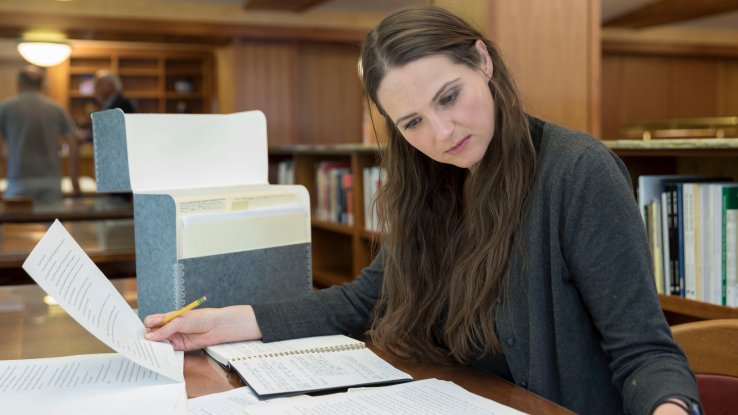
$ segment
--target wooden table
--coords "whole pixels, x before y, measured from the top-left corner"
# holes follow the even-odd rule
[[[37,285],[0,287],[0,344],[0,360],[43,358],[82,354],[109,353],[113,351],[89,333],[49,299]],[[423,364],[391,357],[379,351],[369,343],[369,348],[400,370],[410,374],[417,380],[435,378],[451,381],[474,393],[530,414],[569,414],[573,413],[528,391],[501,379],[470,367]],[[236,373],[227,372],[201,351],[185,353],[184,374],[188,397],[196,397],[230,390],[245,385]],[[132,308],[137,307],[137,295],[135,278],[110,280]]]
[[[84,250],[108,278],[128,277],[135,276],[135,258],[134,231],[132,219],[119,220],[62,222],[65,227]],[[44,223],[0,224],[0,286],[34,283],[21,267],[28,255],[43,236],[52,223]]]
[[[133,208],[132,203],[122,198],[110,196],[102,197],[64,197],[60,203],[48,205],[35,205],[30,209],[13,209],[0,205],[0,223],[29,223],[52,222],[56,219],[63,221],[78,221],[124,219],[133,219]]]

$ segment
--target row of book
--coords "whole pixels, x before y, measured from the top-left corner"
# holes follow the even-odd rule
[[[736,307],[738,303],[738,291],[736,287],[738,248],[738,234],[736,224],[738,217],[738,184],[726,178],[710,178],[703,176],[668,175],[664,176],[639,176],[638,201],[648,234],[657,288],[661,294],[677,296],[713,304]]]
[[[313,215],[316,219],[352,226],[354,225],[353,186],[354,182],[350,162],[330,161],[324,161],[316,164],[315,197],[316,205]],[[380,232],[379,217],[375,197],[386,174],[385,169],[380,167],[371,167],[363,169],[364,221],[365,229],[372,232]],[[278,184],[294,184],[294,164],[292,160],[286,160],[278,163]]]
[[[372,232],[380,232],[379,214],[378,209],[379,205],[375,200],[375,196],[380,188],[386,175],[386,170],[381,167],[372,167],[363,169],[364,199],[365,229]]]
[[[350,163],[346,162],[325,161],[317,164],[316,169],[316,192],[317,206],[314,214],[317,219],[346,225],[353,226],[354,222],[353,193],[353,180]]]

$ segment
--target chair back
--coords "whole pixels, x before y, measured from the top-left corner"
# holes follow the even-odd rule
[[[738,320],[710,320],[679,325],[671,327],[674,339],[687,356],[691,369],[696,375],[700,399],[705,413],[711,415],[734,414],[738,405]]]

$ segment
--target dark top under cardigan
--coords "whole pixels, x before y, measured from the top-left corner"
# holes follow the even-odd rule
[[[508,302],[498,305],[496,326],[515,384],[580,414],[650,414],[659,400],[666,397],[698,400],[696,381],[683,352],[674,342],[659,303],[645,229],[635,201],[629,175],[622,161],[598,140],[588,135],[530,118],[532,135],[537,152],[537,176],[532,189],[531,209],[523,227],[523,248],[515,252],[508,281]],[[360,334],[366,332],[383,280],[382,251],[353,283],[332,287],[292,300],[252,305],[265,342],[332,334]]]

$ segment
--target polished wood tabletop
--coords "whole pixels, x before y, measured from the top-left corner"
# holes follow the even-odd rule
[[[135,257],[134,228],[132,219],[120,219],[118,220],[81,221],[62,221],[63,225],[90,257],[109,278],[128,276],[135,276]],[[21,268],[24,261],[51,225],[51,221],[47,223],[8,223],[0,224],[0,286],[22,284],[34,283]]]
[[[68,315],[37,285],[0,287],[0,338],[0,360],[44,358],[84,354],[111,353],[111,349],[89,333]],[[471,367],[424,364],[414,361],[395,358],[378,350],[368,341],[368,347],[395,367],[409,374],[416,380],[432,378],[451,381],[471,392],[529,414],[574,414],[566,409],[504,380]],[[226,371],[201,351],[194,351],[185,353],[184,372],[188,397],[192,398],[230,390],[245,385],[236,373]],[[137,308],[136,280],[132,278],[110,280],[132,308]]]
[[[79,221],[113,219],[133,219],[133,206],[129,199],[115,196],[103,196],[101,197],[65,197],[59,203],[47,204],[37,204],[27,207],[14,207],[0,204],[0,223],[26,223],[51,222],[57,219],[61,221]]]

